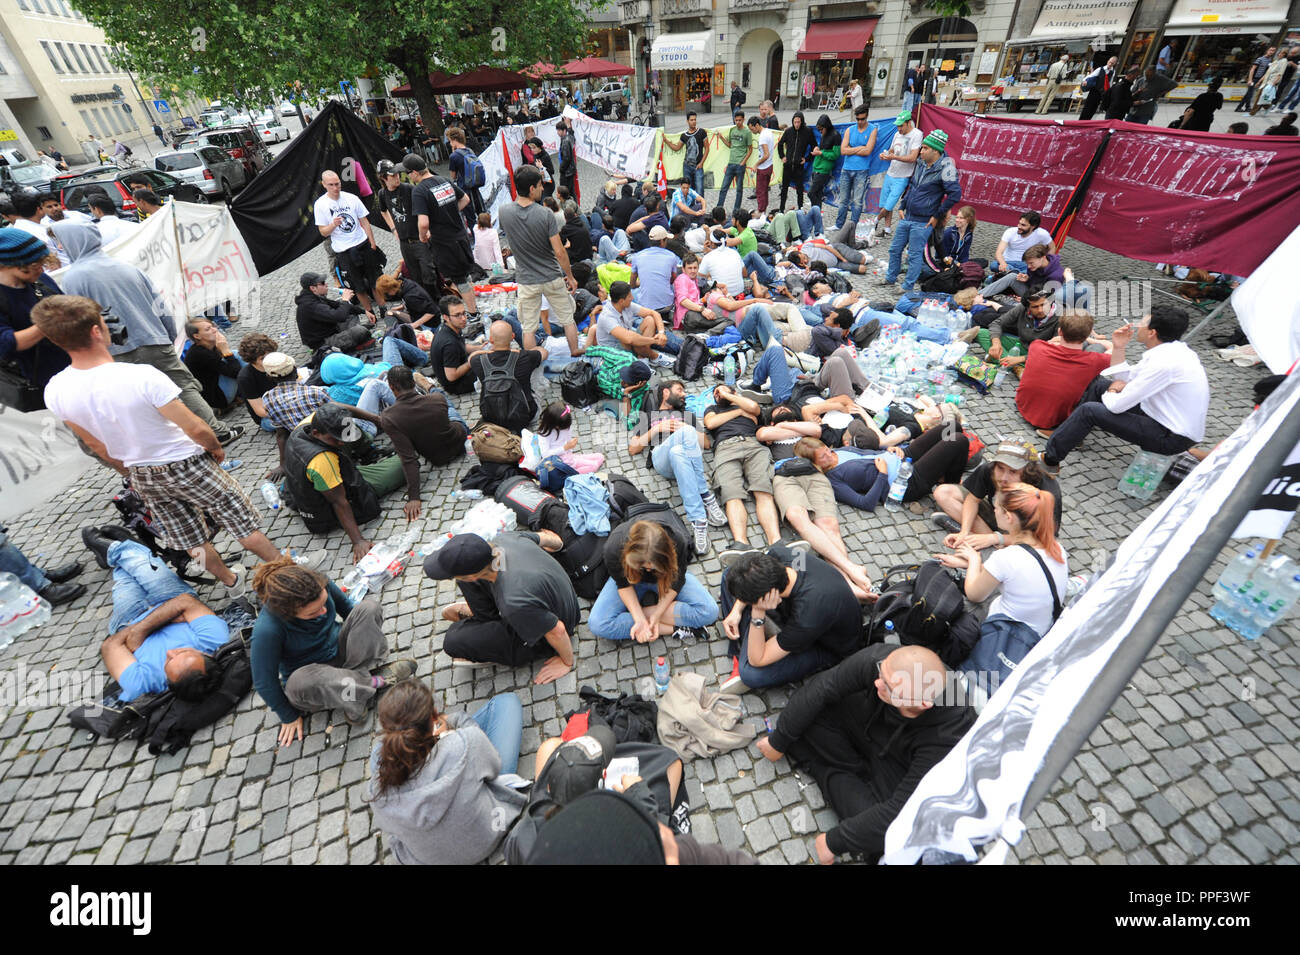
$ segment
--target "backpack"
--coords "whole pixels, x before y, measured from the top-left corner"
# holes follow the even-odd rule
[[[688,562],[699,556],[695,548],[693,535],[679,514],[667,503],[646,501],[648,502],[632,504],[627,510],[626,518],[618,524],[644,519],[655,514],[657,523],[671,525],[683,539],[687,540],[689,554],[685,555]]]
[[[629,519],[636,506],[650,504],[649,500],[630,479],[618,473],[610,472],[606,475],[606,485],[608,489],[610,528],[616,527]]]
[[[524,476],[516,476],[499,483],[494,498],[515,513],[519,526],[531,531],[547,530],[560,534],[568,523],[568,509],[564,502],[542,488],[536,481]]]
[[[560,373],[560,384],[562,396],[566,403],[574,407],[588,407],[600,400],[601,396],[595,371],[587,361],[576,360],[565,365]]]
[[[519,357],[518,353],[510,352],[504,365],[497,365],[486,356],[483,360],[484,374],[481,385],[480,411],[483,421],[511,427],[517,422],[527,422],[531,417],[527,396],[515,373]]]
[[[609,578],[604,559],[605,538],[593,533],[579,534],[567,524],[568,509],[560,501],[566,521],[565,526],[558,532],[564,545],[560,551],[552,555],[561,564],[573,585],[577,596],[590,601],[596,600]]]
[[[469,434],[474,453],[481,461],[516,465],[523,456],[522,446],[519,436],[504,428],[485,421],[475,426]]]
[[[462,148],[455,151],[464,159],[464,182],[459,185],[464,189],[485,187],[486,182],[485,168],[482,163],[469,148]]]
[[[849,281],[837,271],[828,271],[825,273],[827,282],[831,287],[833,292],[837,294],[847,294],[852,290]]]
[[[878,642],[884,638],[886,620],[893,622],[901,643],[923,645],[935,651],[946,663],[957,653],[965,654],[974,642],[969,639],[974,616],[966,612],[963,594],[951,574],[938,562],[931,560],[918,565],[896,565],[887,571],[881,585],[880,596],[872,608],[867,628],[869,641]],[[953,629],[964,615],[972,619],[963,623],[955,638],[955,645],[949,646]],[[978,624],[973,628],[978,635]]]
[[[142,497],[130,486],[129,479],[123,479],[123,489],[111,499],[122,518],[122,524],[134,539],[148,547],[151,552],[170,565],[180,577],[190,583],[197,583],[206,579],[201,575],[189,574],[190,555],[187,551],[163,546],[159,539],[160,531]],[[215,526],[214,522],[209,522],[209,526]]]
[[[708,349],[704,341],[699,336],[691,335],[684,338],[674,364],[674,374],[684,381],[693,381],[701,378],[708,360]]]
[[[581,712],[586,712],[590,721],[606,723],[613,732],[617,743],[636,742],[658,743],[657,725],[658,709],[657,703],[632,694],[623,694],[617,698],[603,696],[590,686],[583,686],[580,691],[580,707],[566,714],[566,720]]]
[[[978,262],[971,260],[961,263],[957,266],[961,272],[961,278],[959,284],[959,289],[971,287],[978,288],[983,282],[986,268]]]

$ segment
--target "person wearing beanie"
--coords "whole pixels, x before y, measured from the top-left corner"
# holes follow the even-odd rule
[[[30,315],[32,308],[45,296],[63,294],[54,280],[44,274],[43,263],[50,253],[44,242],[25,230],[14,228],[2,228],[0,232],[0,361],[13,361],[25,379],[41,391],[51,378],[70,364],[67,353],[47,340],[39,328],[33,325]]]
[[[925,246],[932,231],[941,227],[948,210],[961,200],[962,190],[955,162],[945,154],[948,140],[947,132],[934,130],[922,139],[917,163],[901,200],[902,219],[898,224],[890,247],[886,283],[898,281],[903,250],[908,249],[909,263],[903,286],[904,293],[915,293],[924,264]]]

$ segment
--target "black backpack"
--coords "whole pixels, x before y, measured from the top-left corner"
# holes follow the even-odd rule
[[[606,478],[609,500],[609,513],[611,530],[628,520],[630,510],[636,505],[648,503],[648,499],[630,479],[618,473],[609,472]]]
[[[880,585],[880,597],[872,607],[867,628],[868,642],[880,642],[886,637],[885,622],[892,621],[901,643],[922,645],[934,650],[948,667],[954,666],[964,660],[978,640],[979,622],[975,614],[967,611],[961,589],[949,571],[936,561],[931,560],[919,565],[896,565],[887,571]]]
[[[595,600],[608,579],[603,557],[606,538],[592,533],[578,534],[571,527],[568,520],[569,508],[565,502],[546,491],[531,477],[522,475],[504,480],[495,491],[495,499],[511,509],[516,515],[519,525],[531,531],[548,530],[559,535],[563,543],[561,550],[551,555],[561,564],[570,579],[578,596],[591,601]]]
[[[588,407],[602,399],[595,371],[587,361],[576,360],[564,366],[560,376],[560,382],[562,397],[571,407]]]
[[[642,503],[637,503],[628,508],[625,519],[619,523],[639,520],[653,514],[662,523],[671,524],[688,543],[691,559],[699,556],[695,550],[693,532],[687,528],[685,522],[681,517],[670,505],[660,502],[648,502]]]
[[[519,353],[511,352],[503,365],[497,365],[485,357],[480,404],[480,410],[483,420],[507,428],[517,427],[521,422],[526,423],[531,417],[527,396],[522,385],[515,376]]]
[[[708,349],[703,339],[692,335],[684,338],[674,364],[674,374],[679,378],[685,381],[693,381],[701,378],[709,358]]]

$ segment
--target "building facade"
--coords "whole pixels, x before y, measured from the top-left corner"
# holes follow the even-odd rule
[[[659,90],[661,108],[674,113],[689,109],[726,114],[733,81],[745,92],[748,109],[769,98],[783,110],[829,108],[856,78],[873,103],[898,103],[908,68],[924,61],[943,80],[958,80],[971,85],[990,85],[1001,78],[1036,83],[1061,53],[1069,53],[1077,70],[1117,54],[1123,63],[1152,64],[1170,46],[1170,72],[1181,84],[1171,98],[1191,98],[1204,90],[1207,76],[1221,75],[1228,99],[1243,93],[1246,69],[1270,45],[1285,44],[1290,35],[1300,45],[1300,0],[972,0],[969,18],[938,17],[924,0],[617,0],[617,30],[600,23],[614,58],[635,68],[634,92],[650,86]],[[616,43],[619,30],[626,32],[626,45]]]
[[[73,163],[91,159],[84,146],[92,134],[106,144],[113,138],[132,144],[152,139],[151,128],[156,118],[165,127],[179,121],[182,110],[197,116],[197,103],[173,104],[156,91],[140,88],[139,95],[130,75],[113,65],[104,35],[64,0],[0,0],[0,140],[33,158],[36,150],[58,149]],[[154,100],[164,101],[169,112],[159,112]]]

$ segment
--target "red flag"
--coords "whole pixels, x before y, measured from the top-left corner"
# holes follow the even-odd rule
[[[668,186],[665,167],[663,161],[663,146],[661,140],[661,146],[659,152],[657,163],[657,169],[656,188],[662,198],[666,200],[668,193]]]
[[[514,180],[514,173],[513,166],[509,152],[506,146],[504,132],[499,133],[504,164],[506,168],[510,192],[513,201],[517,196]]]

